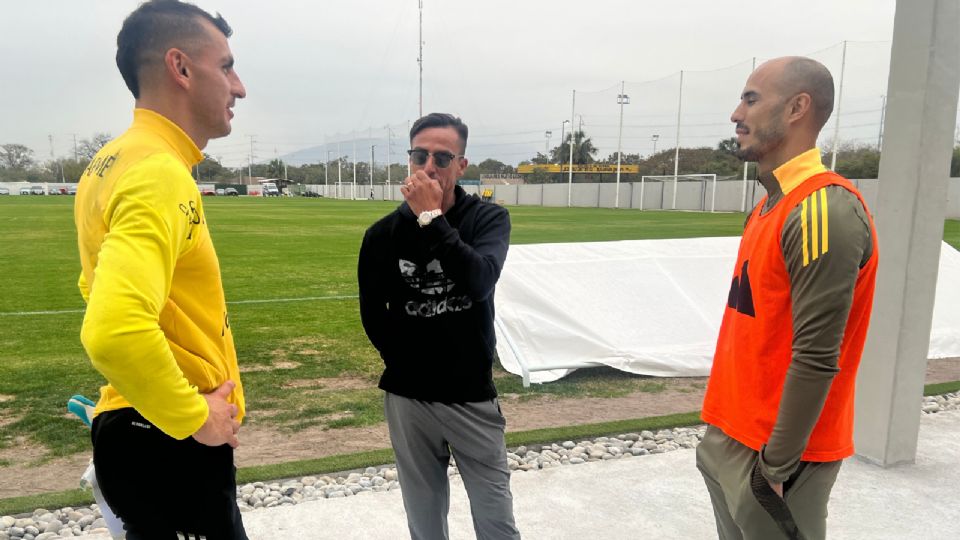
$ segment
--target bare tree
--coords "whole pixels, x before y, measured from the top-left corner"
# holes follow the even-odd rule
[[[78,144],[78,156],[80,160],[87,161],[91,160],[100,149],[112,139],[111,135],[107,133],[96,133],[89,139],[82,139]]]
[[[23,170],[34,165],[35,161],[32,156],[34,151],[21,144],[12,143],[8,144],[0,145],[0,168],[4,168],[18,170]]]

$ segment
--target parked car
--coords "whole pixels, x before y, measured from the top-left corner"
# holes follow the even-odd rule
[[[10,192],[8,188],[4,187],[0,187],[0,195],[10,195]]]
[[[216,189],[212,188],[201,188],[201,195],[206,196],[213,196],[217,195]]]
[[[77,186],[73,185],[75,186],[68,186],[66,194],[69,195],[76,195],[77,193]]]
[[[31,193],[31,188],[27,187],[24,187],[20,189],[19,194],[22,195],[30,195]]]
[[[228,187],[224,189],[224,194],[228,196],[239,196],[238,190],[237,189]]]
[[[222,188],[217,188],[215,192],[215,193],[217,196],[221,196],[225,194],[224,189]]]
[[[33,195],[44,195],[45,193],[43,186],[32,186],[30,189],[30,194]]]
[[[263,197],[280,197],[280,191],[274,183],[262,183]]]

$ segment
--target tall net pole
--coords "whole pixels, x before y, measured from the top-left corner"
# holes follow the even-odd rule
[[[672,197],[672,209],[676,209],[676,204],[678,184],[677,179],[679,167],[680,128],[682,105],[683,79],[683,72],[681,69],[680,73],[680,77],[678,101],[678,111],[677,118],[675,150],[674,165],[673,196]]]

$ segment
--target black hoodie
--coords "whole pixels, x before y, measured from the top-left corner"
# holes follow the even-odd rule
[[[508,250],[510,229],[509,215],[506,209],[469,196],[457,185],[454,205],[442,216],[422,229],[406,202],[366,230],[360,251],[358,269],[361,320],[371,342],[378,350],[386,366],[378,387],[388,392],[413,399],[448,403],[484,401],[497,396],[491,376],[495,348],[494,313],[494,291]]]

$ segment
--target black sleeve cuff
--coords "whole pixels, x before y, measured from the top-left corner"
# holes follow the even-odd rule
[[[433,220],[428,226],[422,227],[420,232],[422,233],[428,247],[432,251],[452,241],[458,233],[449,223],[443,215],[441,215]]]

